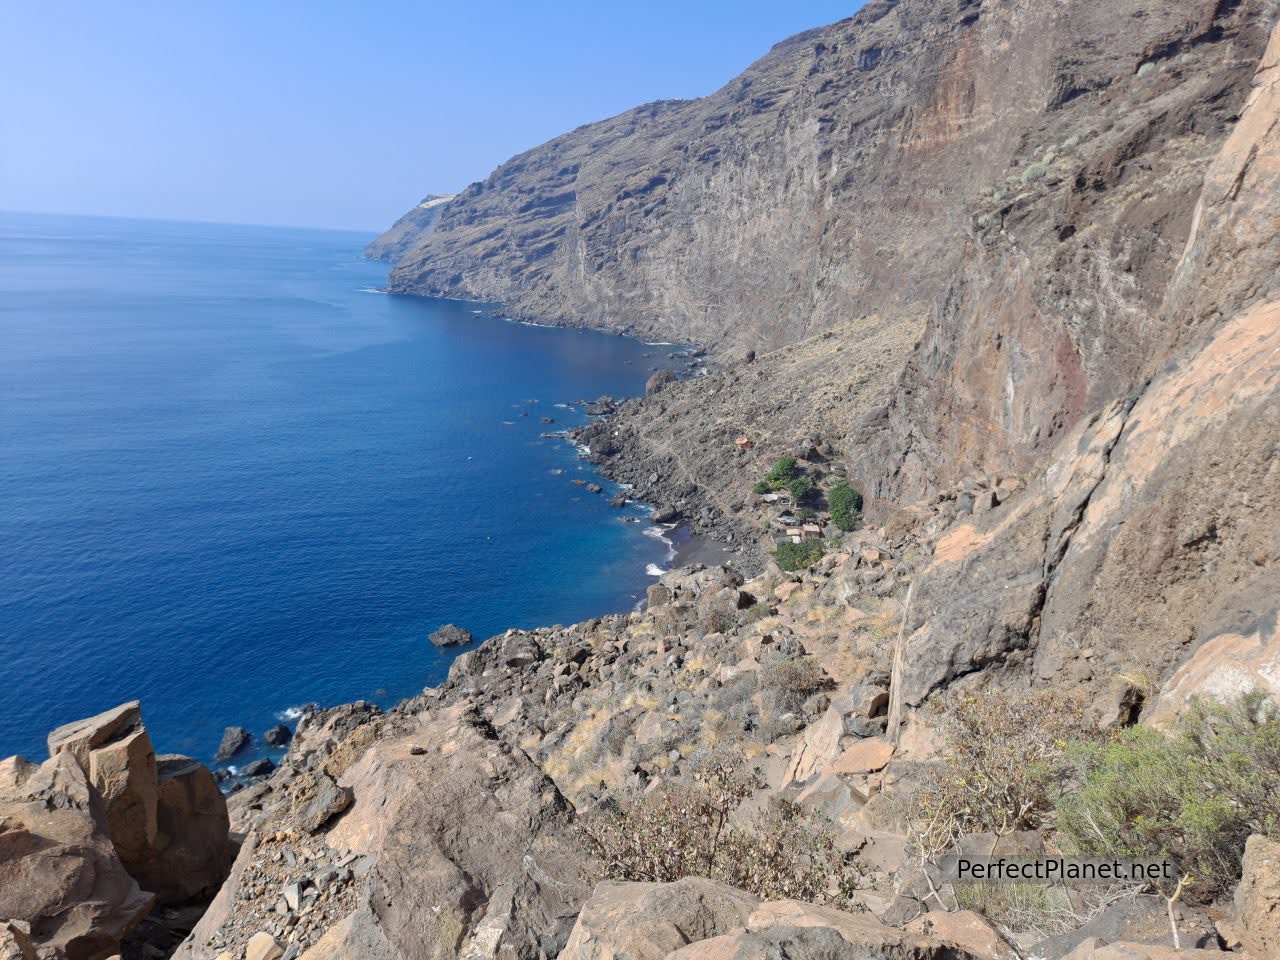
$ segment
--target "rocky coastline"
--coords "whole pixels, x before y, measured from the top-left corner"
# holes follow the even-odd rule
[[[733,565],[691,564],[660,576],[637,611],[496,635],[455,658],[446,681],[386,711],[363,701],[303,715],[277,768],[225,800],[199,763],[155,756],[134,703],[51,734],[47,762],[0,762],[0,959],[97,960],[171,954],[184,960],[1260,960],[1280,956],[1280,632],[1280,456],[1280,137],[1280,3],[874,0],[854,18],[783,42],[746,74],[705,100],[650,105],[536,148],[443,205],[392,274],[397,290],[480,294],[571,323],[671,332],[718,349],[716,368],[692,381],[655,376],[644,398],[588,404],[593,421],[570,436],[603,471],[672,522],[731,547]],[[1037,860],[1070,856],[1160,860],[1176,879],[1087,889],[959,882],[942,867],[950,855]],[[834,524],[838,491],[860,504],[835,536],[804,529],[820,508]],[[130,940],[149,915],[174,935]],[[781,490],[812,515],[782,514]]]

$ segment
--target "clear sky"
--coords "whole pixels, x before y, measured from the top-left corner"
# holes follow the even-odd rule
[[[0,0],[0,209],[370,229],[382,229],[426,193],[457,191],[512,155],[576,126],[609,116],[650,99],[702,96],[721,86],[782,38],[853,14],[862,0],[655,0],[636,4],[603,0],[490,0],[370,3],[287,0],[124,1]]]

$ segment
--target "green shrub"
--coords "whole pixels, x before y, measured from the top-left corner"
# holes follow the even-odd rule
[[[810,507],[805,507],[798,510],[796,514],[799,519],[806,522],[816,519],[817,515],[816,511]]]
[[[1228,707],[1195,703],[1167,734],[1141,727],[1129,727],[1110,743],[1083,746],[1073,754],[1083,785],[1078,792],[1061,798],[1057,806],[1059,829],[1083,855],[1171,861],[1189,881],[1184,896],[1203,903],[1227,892],[1239,878],[1244,845],[1250,833],[1280,833],[1280,720],[1260,695],[1251,695]]]
[[[779,544],[774,554],[774,559],[780,569],[790,572],[806,569],[822,557],[823,551],[823,545],[820,538],[803,539],[799,544],[789,541],[785,541]]]
[[[792,457],[782,457],[765,477],[765,481],[775,490],[785,486],[792,480],[801,475],[796,459]]]
[[[852,531],[860,523],[863,500],[862,494],[840,481],[832,487],[828,494],[828,500],[833,524],[842,531]]]
[[[788,801],[775,800],[743,826],[729,824],[730,816],[761,784],[757,773],[741,773],[741,758],[715,758],[697,773],[693,783],[674,782],[648,795],[638,796],[587,816],[582,832],[610,879],[667,883],[690,876],[708,877],[747,891],[763,899],[794,899],[851,908],[850,898],[862,877],[851,856],[839,850],[829,823]]]
[[[758,495],[763,495],[771,492],[773,489],[770,484],[763,480],[761,480],[752,486],[752,493]]]
[[[1000,835],[1042,827],[1052,812],[1059,786],[1072,770],[1067,755],[1069,742],[1099,736],[1085,712],[1082,698],[1046,690],[1021,696],[1001,696],[991,691],[978,696],[944,698],[941,704],[942,717],[938,726],[939,760],[924,765],[913,789],[900,801],[913,843],[920,853],[930,857],[946,851],[962,834],[988,832]]]
[[[787,481],[786,486],[793,499],[797,504],[803,501],[811,495],[814,489],[814,484],[808,477],[802,476],[797,476]]]
[[[1031,183],[1043,179],[1046,175],[1048,171],[1048,164],[1042,161],[1038,161],[1033,163],[1025,169],[1021,175],[1021,179],[1023,183]]]

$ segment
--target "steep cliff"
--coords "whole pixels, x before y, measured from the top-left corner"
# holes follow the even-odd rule
[[[1188,181],[1165,189],[1193,192],[1197,166],[1232,114],[1231,91],[1247,78],[1258,37],[1235,42],[1236,27],[1260,17],[1259,3],[1191,5],[1132,0],[1100,6],[1083,0],[1049,5],[1015,0],[876,0],[852,19],[786,40],[719,92],[701,100],[660,102],[581,128],[514,158],[447,204],[433,233],[409,251],[390,277],[393,290],[499,299],[517,316],[693,340],[717,347],[773,348],[821,331],[843,316],[925,316],[955,275],[973,231],[974,207],[998,190],[1013,200],[1037,179],[1120,146],[1111,167],[1123,166],[1150,147],[1137,131],[1160,116],[1181,111],[1187,129],[1178,164]],[[1190,98],[1207,107],[1190,123]]]

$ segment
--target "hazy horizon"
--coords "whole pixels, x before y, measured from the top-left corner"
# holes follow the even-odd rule
[[[664,0],[641,9],[600,7],[577,0],[536,7],[491,0],[476,3],[390,4],[375,17],[355,18],[336,4],[229,5],[193,8],[144,3],[118,8],[81,2],[9,7],[0,52],[0,209],[13,212],[349,230],[364,233],[382,231],[426,194],[458,192],[512,156],[562,133],[656,99],[697,98],[718,89],[787,36],[852,15],[860,0],[822,0],[783,7],[768,3],[683,5]]]

